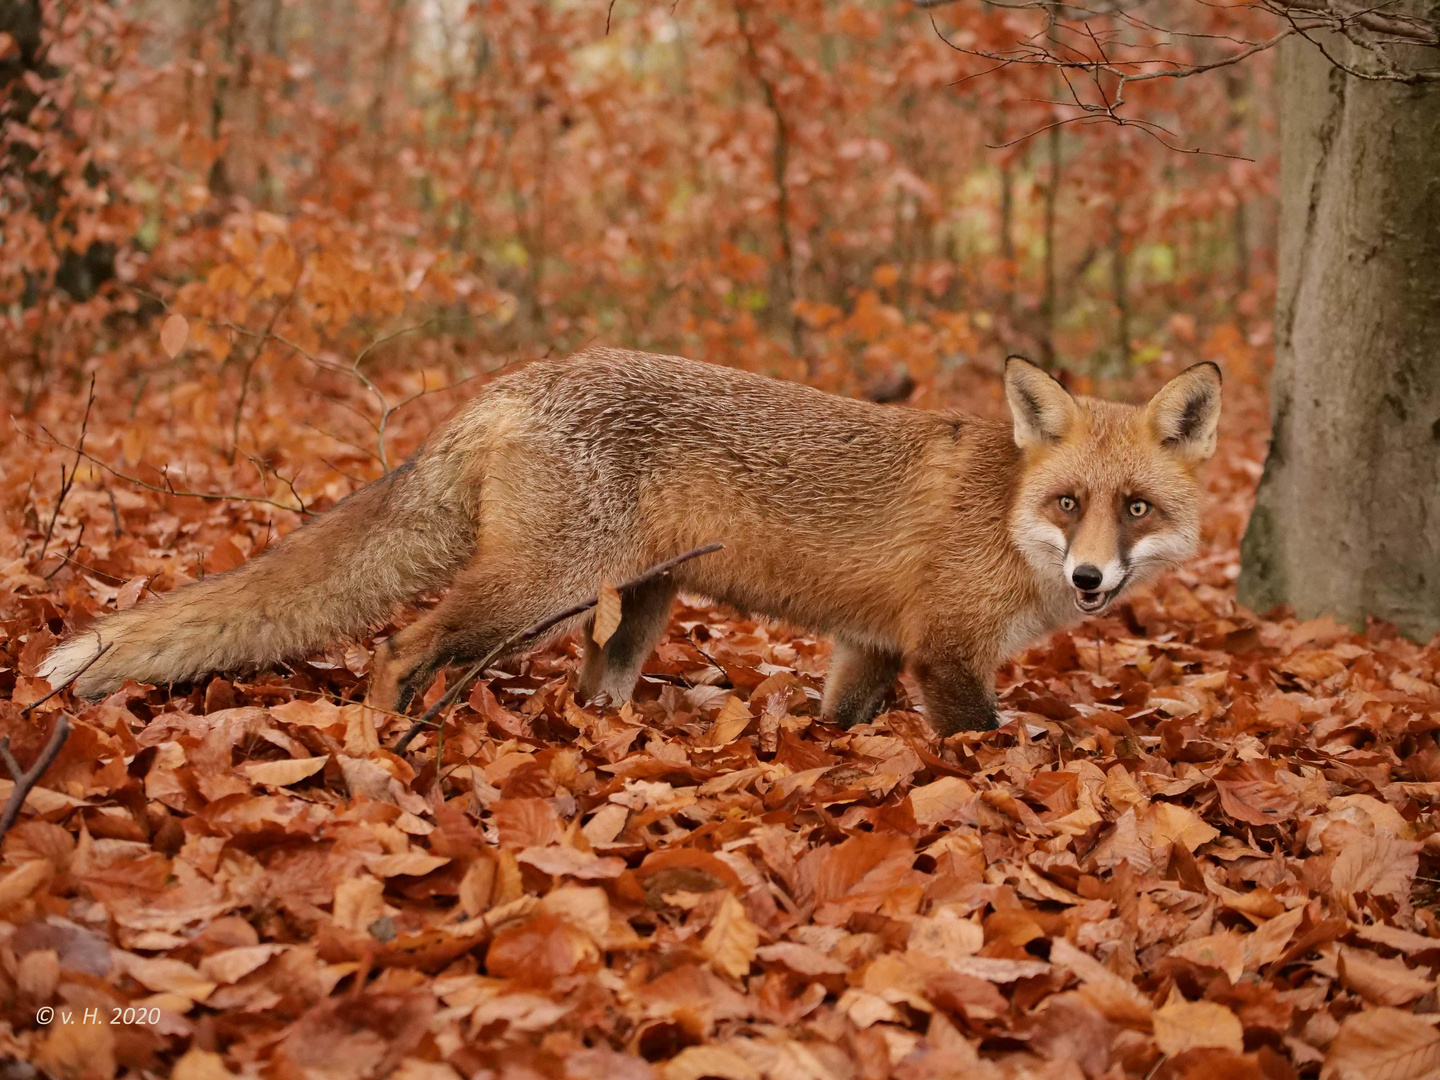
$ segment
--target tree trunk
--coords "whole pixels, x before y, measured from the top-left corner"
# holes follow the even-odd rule
[[[1336,70],[1314,45],[1294,37],[1281,46],[1282,139],[1280,265],[1270,451],[1242,549],[1240,600],[1258,611],[1288,602],[1302,618],[1328,612],[1358,628],[1367,615],[1390,621],[1411,638],[1426,639],[1440,630],[1440,253],[1440,84],[1364,80]],[[1357,67],[1365,60],[1332,36],[1325,49]],[[1412,9],[1435,11],[1431,0]]]

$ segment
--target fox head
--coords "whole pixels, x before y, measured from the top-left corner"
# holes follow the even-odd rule
[[[1215,363],[1195,364],[1170,381],[1143,407],[1072,396],[1058,381],[1028,361],[1011,356],[1005,368],[1005,390],[1023,463],[1010,519],[1012,538],[1037,573],[1073,590],[1076,608],[1089,615],[1103,610],[1125,588],[1148,579],[1195,554],[1200,536],[1200,488],[1197,468],[1214,453],[1221,402],[1221,375]]]

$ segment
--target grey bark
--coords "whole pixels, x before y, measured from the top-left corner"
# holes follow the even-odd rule
[[[1312,43],[1294,37],[1284,42],[1280,59],[1281,173],[1280,273],[1272,395],[1273,440],[1243,545],[1240,600],[1260,612],[1286,602],[1303,618],[1329,612],[1356,627],[1373,615],[1422,640],[1440,631],[1440,83],[1413,85],[1357,78],[1337,70]],[[1326,50],[1360,67],[1366,58],[1333,34],[1325,39]],[[1418,66],[1434,64],[1434,51],[1398,49]],[[1440,6],[1431,0],[1408,7],[1435,18]]]

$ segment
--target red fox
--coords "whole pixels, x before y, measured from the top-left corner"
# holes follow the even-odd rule
[[[377,624],[416,595],[450,586],[438,606],[379,645],[368,697],[379,708],[403,711],[444,666],[477,660],[513,634],[594,593],[601,579],[623,580],[679,553],[716,540],[726,546],[622,597],[621,625],[601,648],[586,636],[578,690],[586,699],[628,700],[646,658],[664,631],[676,591],[684,590],[833,637],[835,647],[822,702],[822,715],[846,728],[873,718],[906,662],[917,680],[927,720],[940,735],[996,727],[994,668],[1019,647],[1109,605],[1121,591],[1194,554],[1199,540],[1199,465],[1214,452],[1220,405],[1220,369],[1203,362],[1178,375],[1142,407],[1073,397],[1055,379],[1021,358],[1008,359],[1003,380],[1013,423],[869,403],[702,362],[594,347],[566,361],[542,361],[497,380],[456,414],[403,466],[352,495],[243,566],[99,621],[55,647],[40,671],[55,686],[78,672],[77,693],[97,697],[130,678],[157,684],[292,658]]]

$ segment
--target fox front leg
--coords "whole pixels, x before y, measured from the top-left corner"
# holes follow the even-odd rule
[[[578,689],[582,700],[593,701],[602,694],[613,707],[629,701],[644,664],[665,632],[678,587],[668,576],[636,587],[622,594],[622,618],[619,625],[603,647],[596,645],[590,632],[591,622],[584,633],[584,655]]]
[[[902,666],[902,658],[898,653],[859,646],[836,641],[826,679],[821,714],[845,729],[867,722],[876,715],[899,674]]]
[[[927,721],[941,738],[962,731],[993,731],[999,726],[992,674],[988,671],[982,676],[975,665],[960,655],[947,655],[919,659],[914,665],[914,671],[921,690]]]

